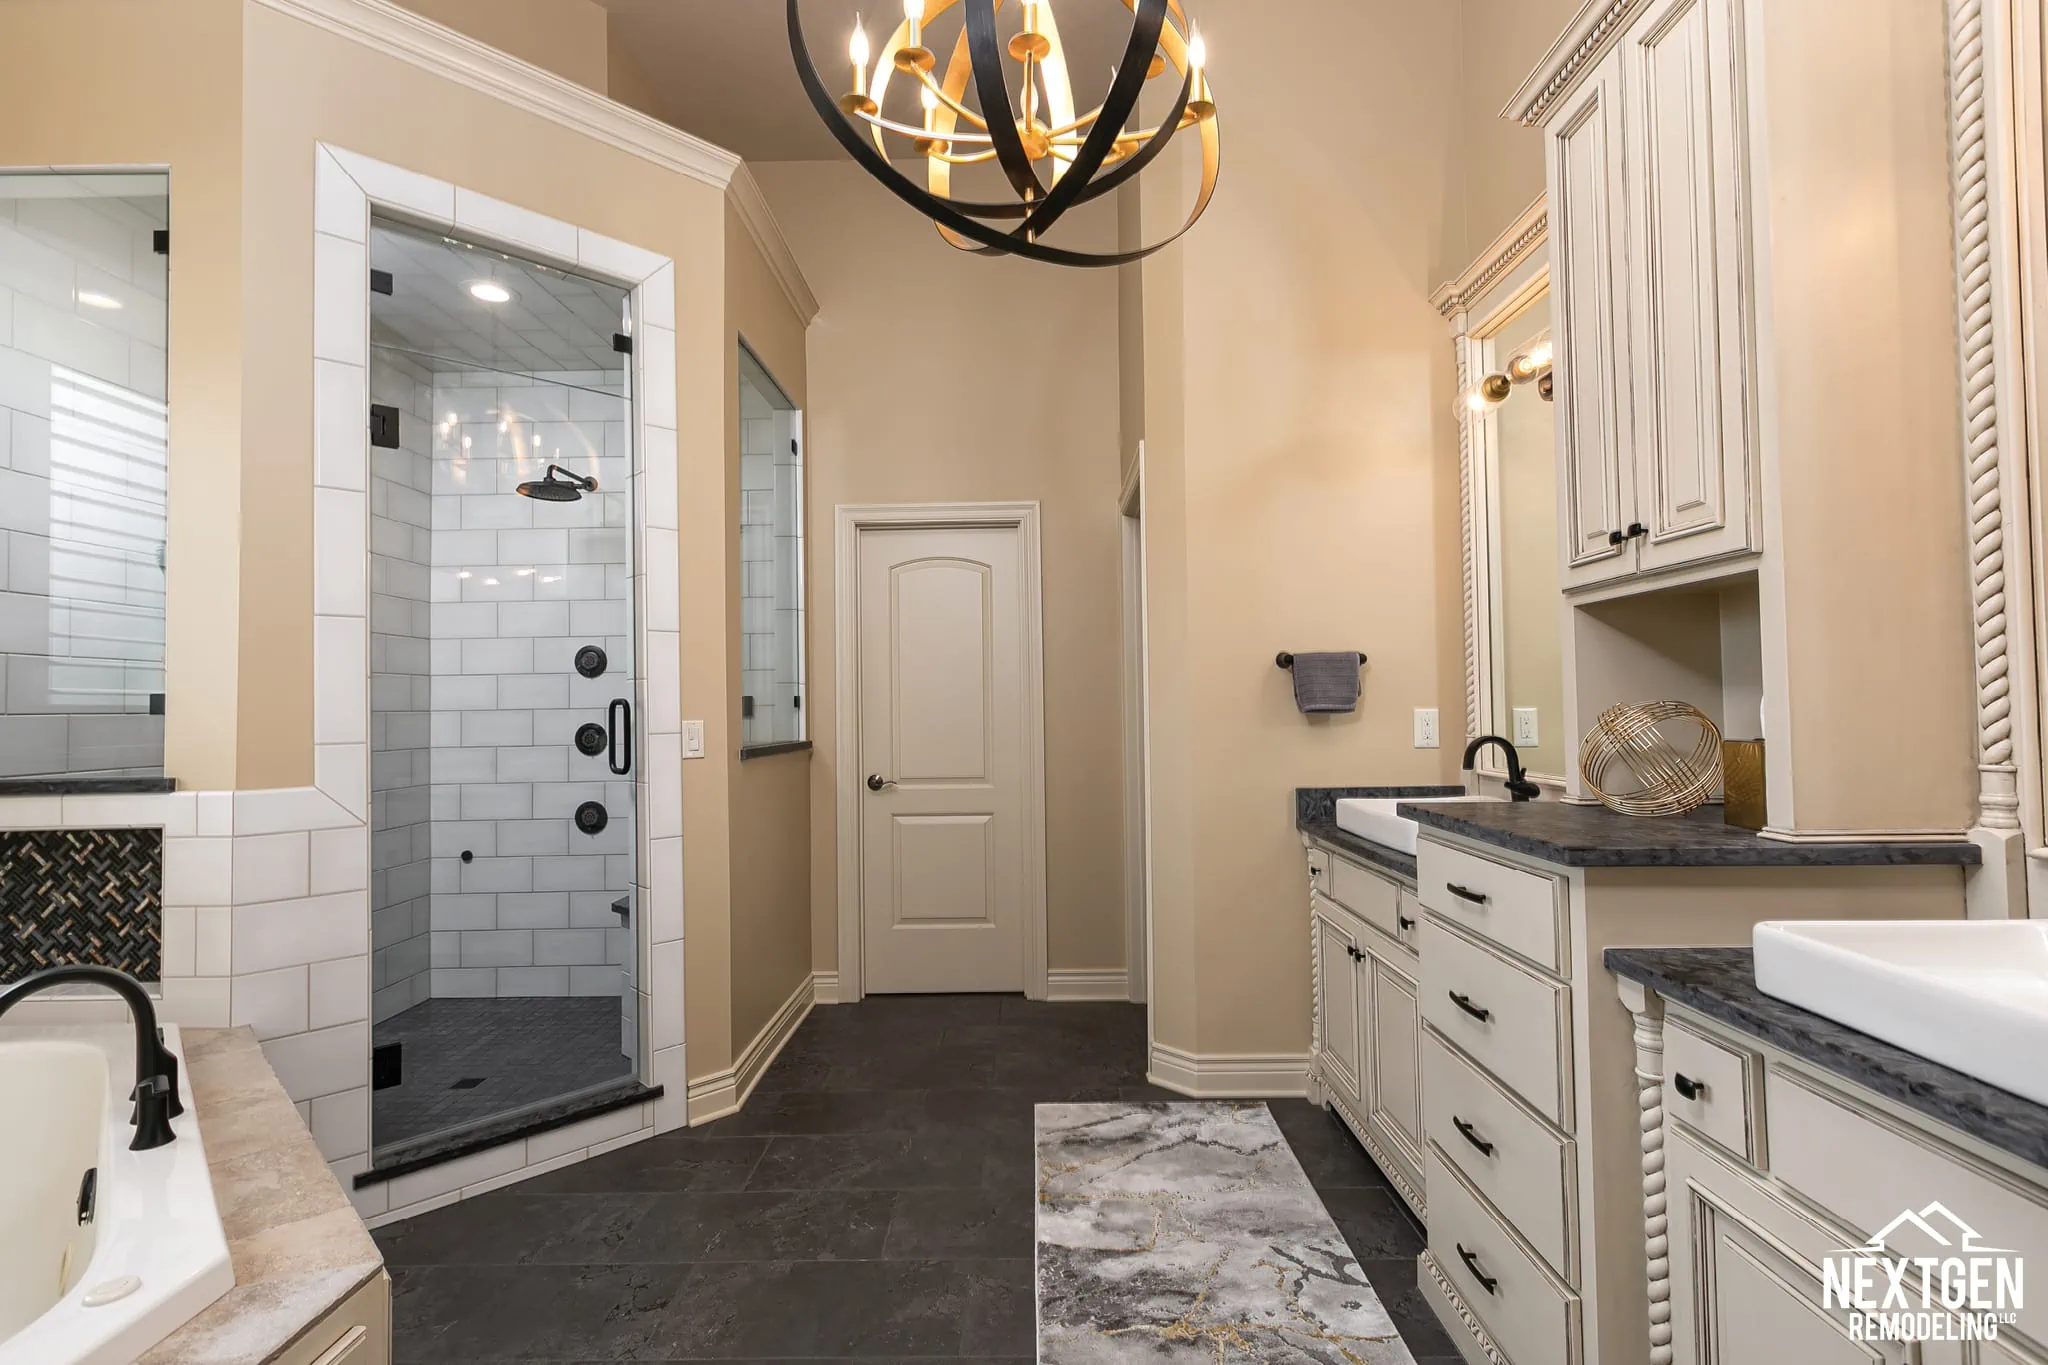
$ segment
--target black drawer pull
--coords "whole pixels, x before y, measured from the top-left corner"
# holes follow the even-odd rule
[[[1482,905],[1487,903],[1489,898],[1486,894],[1480,893],[1460,885],[1446,883],[1446,890],[1452,895],[1469,903]]]
[[[1495,1149],[1494,1144],[1478,1137],[1473,1126],[1455,1115],[1452,1119],[1453,1125],[1464,1139],[1484,1156],[1491,1156]]]
[[[1461,1010],[1477,1020],[1484,1022],[1491,1019],[1491,1010],[1474,1005],[1469,997],[1451,990],[1448,994],[1450,1000]]]
[[[1400,930],[1404,932],[1415,929],[1417,921],[1412,918],[1397,915],[1397,924]]]
[[[1476,1255],[1461,1244],[1455,1244],[1458,1254],[1468,1270],[1479,1284],[1482,1289],[1490,1295],[1496,1295],[1498,1280],[1485,1274],[1479,1268]]]
[[[1707,1090],[1707,1085],[1703,1082],[1688,1077],[1680,1073],[1674,1073],[1673,1080],[1674,1087],[1683,1098],[1690,1101],[1699,1101]]]

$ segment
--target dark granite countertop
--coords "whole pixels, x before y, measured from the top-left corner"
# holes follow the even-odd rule
[[[1422,825],[1566,867],[1787,867],[1976,865],[1982,856],[1977,846],[1962,840],[1915,843],[1795,843],[1769,839],[1723,823],[1719,806],[1708,806],[1683,817],[1639,818],[1620,815],[1601,806],[1541,801],[1517,803],[1472,803],[1450,806],[1404,803],[1399,811]]]
[[[123,794],[160,794],[173,792],[176,788],[175,780],[161,777],[46,777],[0,779],[0,797]]]
[[[1301,833],[1329,846],[1390,871],[1413,883],[1418,872],[1414,855],[1363,838],[1335,824],[1336,800],[1373,798],[1403,800],[1462,795],[1464,788],[1455,786],[1427,785],[1331,788],[1296,788],[1296,827]]]
[[[1751,948],[1606,949],[1603,957],[1608,971],[1650,987],[1670,1002],[1683,1005],[2034,1165],[2048,1167],[2048,1108],[1759,991],[1755,983]]]

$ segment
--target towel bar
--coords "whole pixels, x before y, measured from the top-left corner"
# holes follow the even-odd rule
[[[1276,655],[1276,665],[1283,670],[1291,670],[1295,661],[1294,653],[1282,652]],[[1358,655],[1359,663],[1363,665],[1369,662],[1368,656],[1361,651]]]

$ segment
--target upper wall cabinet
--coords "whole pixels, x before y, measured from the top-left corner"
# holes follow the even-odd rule
[[[1760,549],[1754,473],[1741,48],[1739,0],[1660,0],[1640,7],[1619,40],[1564,98],[1542,109],[1555,246],[1556,384],[1560,446],[1560,524],[1565,585],[1572,590],[1734,557]]]

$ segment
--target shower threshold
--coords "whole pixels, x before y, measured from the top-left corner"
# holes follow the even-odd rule
[[[594,1085],[581,1091],[526,1106],[457,1128],[376,1149],[371,1168],[354,1176],[354,1188],[363,1188],[624,1108],[658,1099],[665,1093],[663,1087],[643,1085],[638,1079],[627,1075]]]

